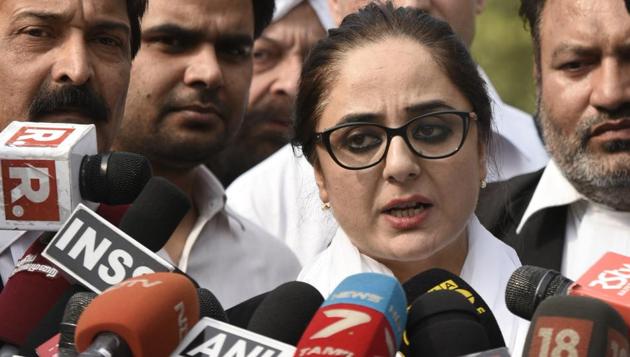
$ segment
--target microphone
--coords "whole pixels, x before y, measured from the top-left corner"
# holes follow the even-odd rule
[[[36,241],[18,264],[16,271],[9,280],[0,296],[0,340],[22,347],[20,351],[26,355],[32,355],[37,347],[57,333],[64,309],[68,300],[75,291],[67,291],[71,284],[60,275],[62,271],[91,289],[100,282],[101,291],[110,286],[102,283],[96,263],[106,267],[105,274],[115,269],[119,273],[118,280],[130,276],[129,271],[120,271],[130,263],[141,267],[143,262],[150,261],[166,270],[173,269],[171,265],[141,245],[146,245],[157,251],[164,245],[190,207],[189,199],[178,188],[163,178],[153,177],[148,183],[135,201],[143,210],[129,209],[121,221],[120,228],[133,233],[138,242],[126,236],[88,209],[84,214],[91,218],[93,235],[91,244],[80,245],[78,241],[66,249],[62,257],[72,254],[75,245],[82,250],[76,252],[76,259],[70,256],[69,264],[64,266],[59,265],[53,266],[39,254],[45,248],[41,241]],[[145,216],[166,216],[163,219],[152,218],[150,228],[143,230]],[[97,249],[108,240],[109,256]],[[116,255],[132,259],[111,262],[111,257]],[[83,266],[86,262],[94,265],[94,270],[90,271]],[[55,308],[50,307],[59,299]],[[95,244],[98,237],[100,244]]]
[[[256,309],[249,322],[247,330],[263,335],[294,346],[298,343],[300,338],[316,312],[324,301],[322,296],[317,289],[309,284],[303,282],[293,281],[281,285],[269,293]]]
[[[628,300],[630,272],[630,258],[613,252],[608,252],[590,268],[575,282],[563,276],[557,271],[531,266],[522,266],[513,273],[508,282],[506,290],[506,305],[513,313],[526,319],[530,319],[539,304],[546,299],[552,296],[562,296],[566,295],[591,297],[604,301],[618,312],[624,320],[626,324],[630,324],[630,304]]]
[[[164,273],[154,273],[126,280],[114,286],[95,298],[80,316],[76,329],[75,340],[79,356],[153,356],[157,357],[170,355],[191,328],[199,319],[199,302],[196,289],[190,280],[180,274]]]
[[[51,123],[38,123],[13,121],[0,134],[0,201],[0,229],[56,231],[67,220],[74,209],[79,203],[87,201],[115,204],[127,204],[133,201],[152,174],[148,160],[141,155],[129,153],[121,153],[97,154],[95,125],[86,125]]]
[[[48,245],[42,254],[62,270],[85,286],[98,293],[126,279],[148,273],[173,271],[177,269],[145,246],[158,250],[164,245],[190,207],[190,202],[184,193],[164,178],[153,177],[147,184],[141,194],[122,219],[120,226],[122,230],[114,226],[90,210],[80,205]],[[128,236],[123,230],[133,233],[135,239]]]
[[[75,291],[67,291],[72,286],[62,276],[59,270],[40,255],[45,246],[37,239],[27,250],[24,255],[18,262],[13,273],[9,278],[4,288],[0,293],[0,341],[17,346],[22,346],[33,329],[48,312],[52,311],[57,317],[57,327],[62,315],[65,303]],[[63,305],[56,302],[61,298],[65,299]],[[41,321],[47,326],[51,326],[48,320]],[[54,334],[51,334],[40,341],[44,342]]]
[[[543,301],[538,308],[533,316],[525,343],[523,356],[582,356],[587,357],[612,356],[616,357],[628,355],[628,329],[619,313],[603,302],[593,298],[573,296],[553,296]]]
[[[484,327],[489,339],[490,344],[488,348],[494,349],[506,347],[500,328],[490,308],[480,295],[465,281],[460,277],[448,271],[437,268],[433,268],[417,275],[402,284],[408,301],[414,301],[420,296],[428,292],[434,292],[444,290],[451,290],[459,293],[466,297],[479,316],[479,320]],[[408,346],[405,340],[403,350]]]
[[[207,289],[203,288],[199,288],[197,289],[200,308],[200,318],[206,317],[225,322],[229,321],[228,320],[226,313],[220,303],[216,297],[212,292]]]
[[[401,286],[395,278],[381,274],[371,273],[362,273],[348,277],[342,281],[315,314],[297,345],[296,356],[318,356],[345,355],[358,357],[371,356],[394,356],[398,350],[407,318],[406,307],[406,299]]]
[[[65,309],[63,319],[60,325],[60,337],[58,349],[59,357],[77,357],[77,353],[74,338],[76,329],[76,325],[81,314],[89,304],[97,295],[92,292],[80,292],[73,295],[69,301]],[[200,318],[207,317],[226,320],[225,313],[219,302],[214,295],[208,290],[200,287],[197,291],[199,300],[200,314]]]
[[[74,337],[78,320],[82,313],[96,296],[96,293],[90,292],[77,292],[69,300],[65,308],[63,317],[59,329],[60,333],[59,348],[59,357],[75,357],[77,354]]]
[[[215,319],[203,317],[191,330],[181,343],[170,356],[173,357],[201,357],[206,356],[210,357],[225,356],[270,357],[293,357],[295,353],[295,347],[273,339]]]
[[[402,353],[407,357],[433,356],[438,357],[452,357],[486,350],[490,348],[489,338],[477,312],[472,304],[460,293],[450,290],[441,290],[422,295],[416,299],[410,307],[408,313],[407,329],[405,335],[409,347]]]

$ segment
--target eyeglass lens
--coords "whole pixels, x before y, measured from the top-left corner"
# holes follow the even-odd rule
[[[434,158],[446,156],[456,151],[461,144],[464,133],[464,117],[454,113],[437,113],[428,116],[424,116],[413,119],[405,125],[405,133],[408,143],[418,155],[429,158]],[[332,151],[337,160],[349,167],[358,167],[367,166],[381,160],[387,148],[387,130],[381,126],[369,124],[358,124],[350,126],[341,127],[330,133],[330,142]]]

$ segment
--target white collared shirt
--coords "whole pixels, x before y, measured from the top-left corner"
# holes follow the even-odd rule
[[[516,253],[513,249],[497,239],[481,225],[474,215],[468,225],[468,252],[460,276],[480,295],[490,308],[498,323],[507,346],[513,352],[520,351],[525,341],[529,322],[516,316],[509,311],[505,303],[505,289],[512,272],[521,265]],[[393,276],[391,270],[375,260],[360,253],[347,236],[340,228],[335,235],[329,247],[317,256],[312,263],[304,267],[297,280],[307,282],[316,288],[327,298],[340,282],[348,276],[364,272],[373,272]],[[516,356],[521,354],[512,354]]]
[[[300,269],[300,265],[294,254],[284,243],[280,242],[246,219],[241,217],[227,207],[225,193],[220,182],[205,166],[201,165],[196,168],[193,201],[199,212],[199,216],[185,243],[178,267],[197,281],[201,287],[209,289],[219,300],[224,308],[228,308],[249,298],[275,288],[282,283],[295,279]],[[172,262],[167,253],[162,249],[158,254]]]
[[[550,207],[569,205],[566,227],[562,266],[561,273],[570,279],[577,280],[598,260],[608,251],[630,256],[630,212],[617,211],[591,201],[578,192],[562,173],[555,162],[551,160],[544,171],[527,208],[515,232],[519,233],[530,217],[537,212]]]
[[[228,203],[233,209],[288,245],[298,257],[302,265],[306,265],[329,244],[337,229],[337,224],[330,211],[321,211],[321,204],[312,166],[298,151],[295,155],[291,146],[287,145],[236,179],[227,189]],[[480,69],[480,74],[486,79],[489,94],[493,103],[494,121],[494,130],[499,130],[495,141],[497,152],[495,159],[497,165],[504,166],[501,170],[502,178],[506,179],[515,175],[535,171],[547,165],[548,157],[538,136],[532,118],[523,112],[503,103],[484,73]],[[497,179],[491,168],[487,181],[493,181]]]

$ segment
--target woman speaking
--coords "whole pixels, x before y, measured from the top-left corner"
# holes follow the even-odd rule
[[[430,268],[442,268],[459,275],[475,289],[489,305],[499,324],[508,347],[513,347],[519,320],[507,310],[504,300],[505,286],[511,274],[520,264],[515,252],[484,229],[474,215],[479,190],[485,183],[487,152],[491,137],[491,109],[485,87],[469,54],[448,25],[418,10],[371,4],[357,13],[349,16],[311,51],[304,65],[295,110],[295,133],[293,144],[299,147],[313,165],[323,209],[330,209],[340,227],[329,247],[302,270],[298,279],[310,283],[326,297],[347,276],[362,272],[378,272],[395,276],[401,283]]]

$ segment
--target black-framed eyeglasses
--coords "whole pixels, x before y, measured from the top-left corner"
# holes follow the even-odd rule
[[[386,156],[392,137],[401,136],[412,152],[421,157],[428,159],[439,159],[451,156],[458,152],[463,145],[470,125],[470,119],[477,120],[475,112],[449,111],[441,111],[426,114],[413,118],[401,127],[395,128],[389,128],[375,123],[359,122],[342,124],[315,134],[315,142],[323,144],[334,161],[342,167],[351,170],[358,170],[368,168],[378,164]]]

